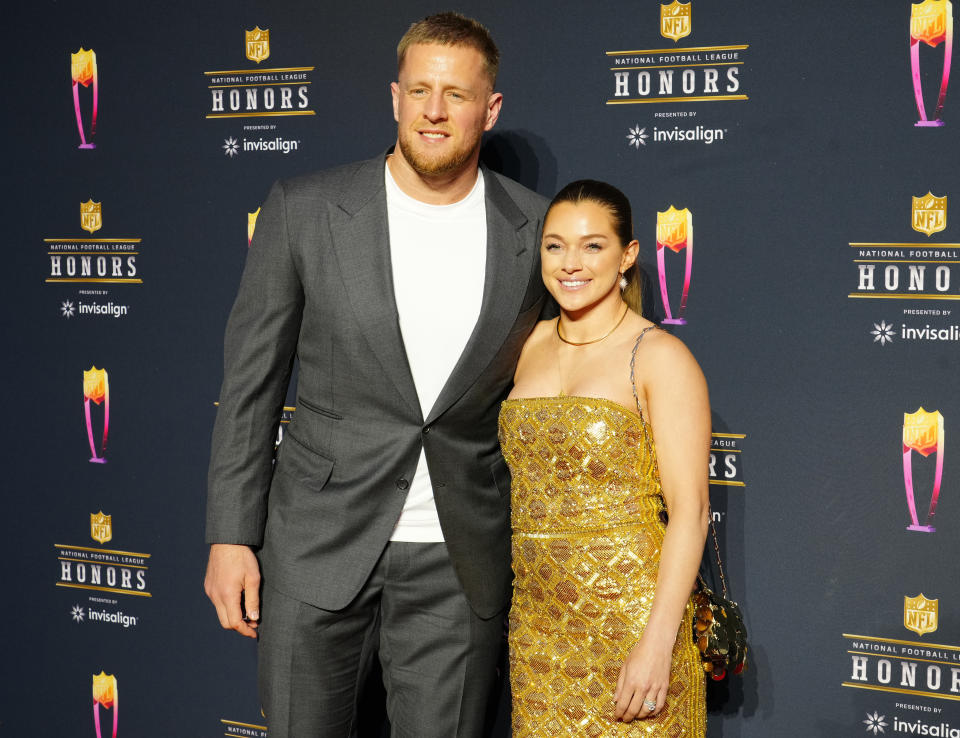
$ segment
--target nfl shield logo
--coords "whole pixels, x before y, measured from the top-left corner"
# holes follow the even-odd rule
[[[80,204],[81,216],[81,228],[91,234],[98,230],[102,227],[102,213],[101,209],[102,203],[92,201],[92,199]]]
[[[907,629],[915,632],[919,635],[936,631],[938,626],[938,599],[927,599],[922,593],[914,597],[904,597],[904,625]]]
[[[92,539],[102,544],[112,540],[112,516],[106,515],[101,511],[96,514],[90,514],[91,536]]]
[[[911,5],[910,34],[912,40],[923,42],[934,48],[946,39],[948,27],[948,19],[952,19],[952,5],[949,0],[923,0],[923,2]]]
[[[107,385],[108,379],[106,369],[98,369],[93,365],[90,370],[84,370],[83,377],[84,399],[89,400],[98,405],[104,400],[107,394]]]
[[[688,208],[678,210],[671,205],[667,211],[658,211],[656,225],[657,245],[668,248],[675,252],[679,252],[686,246],[692,230],[692,216]]]
[[[115,706],[117,699],[117,678],[113,675],[108,675],[102,670],[99,674],[93,675],[92,686],[92,693],[94,706],[97,710],[101,704],[106,710]],[[95,720],[96,724],[99,725],[99,712]]]
[[[71,54],[71,73],[73,82],[83,86],[88,87],[96,75],[96,53],[92,50],[86,50],[81,47],[77,52]]]
[[[925,457],[936,451],[944,428],[944,418],[939,411],[928,412],[921,407],[915,413],[904,413],[903,436],[903,446],[905,452],[912,449],[916,451]]]
[[[946,229],[947,203],[947,197],[937,197],[928,191],[926,195],[912,198],[912,225],[913,229],[928,236]]]
[[[660,6],[660,31],[662,36],[676,41],[691,34],[691,2],[682,3],[678,0],[674,0],[671,4]]]
[[[246,57],[252,61],[259,63],[269,57],[270,53],[269,36],[269,29],[261,29],[257,26],[254,30],[245,30],[246,48]]]

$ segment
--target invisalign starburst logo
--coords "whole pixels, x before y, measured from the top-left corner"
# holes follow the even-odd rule
[[[867,725],[866,732],[872,732],[874,736],[880,733],[885,733],[884,728],[888,725],[885,721],[885,716],[880,716],[876,710],[873,714],[867,713],[867,719],[861,722]]]
[[[874,324],[874,330],[869,332],[874,336],[874,342],[879,342],[883,345],[888,342],[892,343],[895,335],[893,325],[891,324],[886,324],[884,320],[879,324]]]
[[[230,137],[224,140],[224,144],[222,148],[224,149],[224,154],[232,158],[238,154],[238,141],[234,137]]]
[[[635,127],[629,129],[629,133],[626,137],[628,141],[628,146],[632,146],[639,150],[641,145],[646,146],[646,139],[648,135],[645,131],[645,127],[641,128],[638,123]]]

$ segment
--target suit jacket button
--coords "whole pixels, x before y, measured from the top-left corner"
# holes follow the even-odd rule
[[[432,426],[428,425],[423,428],[423,434],[427,434],[431,431],[431,427]]]
[[[396,481],[396,485],[399,490],[403,491],[407,490],[409,486],[409,482],[405,478],[401,478]]]

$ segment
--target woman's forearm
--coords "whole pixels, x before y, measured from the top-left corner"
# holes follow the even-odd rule
[[[671,510],[664,537],[654,599],[645,633],[667,641],[672,646],[693,588],[699,568],[709,523],[709,510],[707,505],[695,500]]]

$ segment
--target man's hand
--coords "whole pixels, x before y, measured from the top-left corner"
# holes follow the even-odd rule
[[[261,578],[257,559],[249,546],[234,544],[211,544],[204,586],[205,592],[214,605],[223,628],[232,629],[243,635],[256,638],[260,604],[259,590]]]

